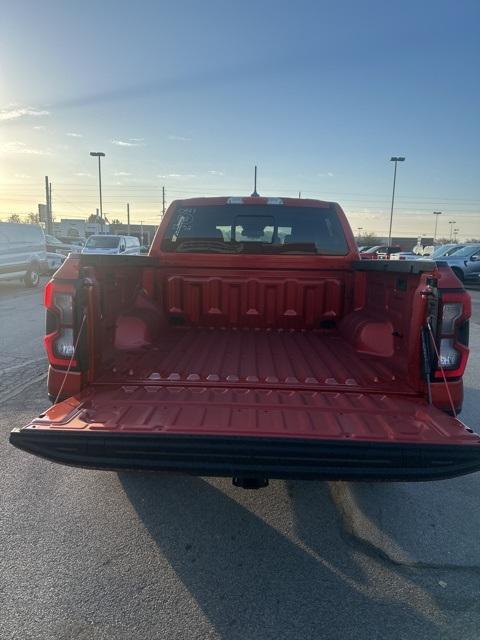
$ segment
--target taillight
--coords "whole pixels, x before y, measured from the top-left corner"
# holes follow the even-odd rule
[[[70,285],[57,283],[50,281],[45,288],[44,304],[47,310],[45,346],[50,364],[58,366],[77,366],[77,361],[73,358],[75,353],[74,330],[74,287]]]
[[[471,303],[469,295],[465,292],[443,293],[441,297],[439,312],[438,339],[439,356],[437,370],[433,376],[437,379],[442,378],[442,367],[447,378],[455,378],[463,375],[467,362],[469,352],[468,345],[468,319],[471,314]]]

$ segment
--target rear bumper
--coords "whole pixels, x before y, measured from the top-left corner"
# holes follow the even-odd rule
[[[58,463],[87,468],[120,470],[125,469],[149,470],[205,476],[248,478],[339,480],[421,481],[448,478],[466,474],[480,470],[480,445],[437,445],[360,442],[283,438],[266,438],[138,434],[73,433],[59,430],[47,431],[28,429],[14,429],[10,435],[10,442],[17,448]]]

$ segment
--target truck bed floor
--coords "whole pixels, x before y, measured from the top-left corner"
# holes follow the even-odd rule
[[[215,383],[282,386],[343,387],[384,391],[409,392],[408,384],[399,380],[386,359],[360,354],[340,336],[311,331],[280,331],[276,330],[176,328],[166,331],[156,344],[136,351],[119,352],[100,377],[98,382],[158,381]]]

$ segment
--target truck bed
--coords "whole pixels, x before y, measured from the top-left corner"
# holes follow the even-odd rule
[[[359,353],[342,336],[313,331],[257,330],[253,329],[174,328],[164,332],[155,344],[140,350],[119,352],[100,377],[98,382],[121,383],[133,381],[201,383],[279,387],[302,387],[320,389],[345,387],[352,389],[382,392],[398,392],[407,393],[411,391],[406,383],[401,381],[391,365],[392,360]]]
[[[15,445],[57,462],[97,468],[136,468],[246,478],[261,484],[265,478],[298,478],[420,480],[448,477],[470,472],[480,467],[480,438],[456,419],[441,412],[417,394],[387,366],[391,359],[361,355],[342,336],[313,331],[180,328],[169,328],[155,344],[133,351],[118,351],[95,382],[79,394],[51,408],[23,429],[12,431],[11,440]]]

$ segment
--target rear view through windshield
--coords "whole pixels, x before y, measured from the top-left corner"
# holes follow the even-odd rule
[[[85,247],[93,249],[113,249],[118,247],[119,241],[119,237],[109,236],[91,236],[87,241]]]
[[[172,217],[162,243],[162,250],[178,252],[229,253],[305,254],[346,255],[349,249],[336,211],[332,208],[298,207],[290,207],[275,205],[239,205],[187,207],[179,207]]]

